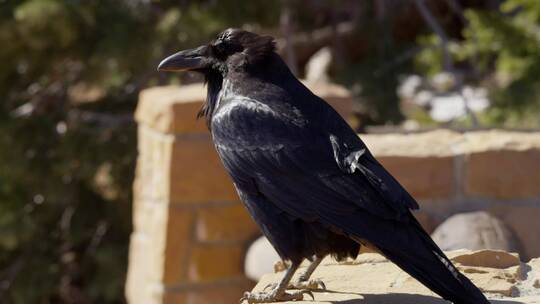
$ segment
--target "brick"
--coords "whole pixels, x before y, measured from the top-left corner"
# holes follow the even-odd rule
[[[229,283],[223,286],[210,286],[200,285],[195,288],[188,289],[188,291],[169,291],[165,293],[163,304],[206,304],[210,303],[215,304],[223,304],[238,303],[238,301],[242,296],[245,291],[249,291],[254,287],[254,283],[246,279],[236,283]]]
[[[149,203],[136,201],[134,205],[134,228],[138,236],[138,241],[134,241],[132,251],[141,251],[141,253],[130,262],[130,268],[145,267],[150,271],[145,274],[150,280],[167,283],[177,283],[186,279],[187,275],[188,247],[193,238],[193,233],[192,229],[194,216],[193,211],[183,208],[177,208],[161,203]]]
[[[253,288],[254,284],[246,280],[245,282],[236,285],[230,286],[226,286],[212,287],[187,293],[187,300],[189,304],[205,304],[210,303],[217,304],[221,304],[238,303],[238,301],[242,296],[244,292],[249,291]]]
[[[465,172],[465,192],[467,195],[502,199],[521,199],[540,198],[540,170],[538,170],[540,163],[540,149],[530,149],[525,151],[511,150],[495,150],[471,153],[467,158]]]
[[[175,142],[172,154],[171,175],[170,179],[171,187],[170,200],[175,203],[194,203],[210,201],[238,201],[238,197],[232,183],[216,153],[209,137],[200,139],[182,139]]]
[[[187,298],[187,293],[185,292],[167,292],[163,295],[163,299],[162,303],[165,304],[186,304],[188,303]]]
[[[522,249],[521,252],[521,259],[525,261],[531,258],[540,256],[540,206],[518,206],[509,204],[490,208],[488,211],[502,220],[514,233],[519,240]]]
[[[210,137],[205,135],[201,137],[177,139],[173,136],[160,134],[144,127],[139,127],[139,156],[137,161],[136,176],[133,187],[135,200],[147,199],[167,202],[182,203],[197,203],[207,201],[237,201],[238,197],[232,183],[216,153],[212,143]]]
[[[163,275],[162,281],[166,284],[178,283],[187,280],[188,252],[189,246],[191,245],[193,237],[193,233],[192,229],[194,216],[192,211],[184,208],[179,208],[171,207],[169,210],[169,214],[167,222],[167,230],[165,250],[164,256],[165,256]]]
[[[225,206],[213,206],[199,209],[197,213],[196,236],[199,241],[245,241],[253,238],[260,233],[258,227],[248,213],[242,203]]]
[[[383,165],[415,199],[439,199],[451,197],[454,191],[453,156],[435,157],[410,157],[384,156],[378,158]]]
[[[238,245],[200,245],[192,247],[191,251],[188,276],[190,281],[195,282],[207,282],[243,276],[243,262],[244,254],[242,246]]]
[[[203,119],[196,120],[196,116],[203,102],[206,98],[206,90],[202,84],[193,84],[180,87],[176,86],[155,87],[144,90],[140,93],[138,105],[135,114],[135,118],[138,123],[160,132],[165,133],[207,133],[208,131]]]

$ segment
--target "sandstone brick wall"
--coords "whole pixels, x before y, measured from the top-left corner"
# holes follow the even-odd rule
[[[199,84],[180,87],[162,87],[149,89],[141,93],[136,115],[138,126],[138,157],[134,193],[133,216],[134,230],[131,236],[128,276],[126,286],[126,295],[130,304],[183,303],[197,304],[210,303],[236,303],[243,292],[252,288],[254,283],[244,277],[243,264],[245,252],[249,243],[259,235],[258,229],[238,199],[236,193],[213,148],[210,137],[203,120],[196,121],[195,117],[206,95],[206,90]],[[350,114],[352,101],[348,92],[341,87],[333,85],[308,85],[320,96],[332,103],[344,117]]]
[[[461,212],[485,210],[503,220],[516,235],[520,244],[522,258],[540,257],[540,132],[513,132],[497,130],[460,133],[444,130],[439,130],[417,134],[394,134],[360,135],[374,154],[380,161],[420,203],[422,211],[416,214],[429,232],[439,223],[450,215]]]
[[[203,121],[196,121],[195,116],[205,96],[205,91],[200,84],[181,87],[160,87],[142,91],[136,114],[138,125],[138,157],[134,190],[133,232],[131,238],[126,295],[130,304],[235,303],[243,291],[251,289],[253,283],[243,276],[243,263],[246,247],[259,233],[257,228],[239,201],[228,177],[223,170]],[[524,258],[540,255],[540,133],[521,133],[497,131],[486,131],[461,134],[444,130],[418,134],[361,135],[377,157],[420,202],[423,211],[417,215],[429,231],[443,219],[456,212],[486,209],[505,221],[516,234],[523,247],[522,254]],[[344,116],[350,115],[352,102],[349,93],[338,85],[309,85],[314,92],[328,101]]]

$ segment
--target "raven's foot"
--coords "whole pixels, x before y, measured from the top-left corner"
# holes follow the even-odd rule
[[[304,299],[304,294],[309,295],[313,300],[314,298],[313,293],[309,290],[300,290],[288,293],[278,287],[274,287],[269,293],[263,292],[259,292],[255,293],[249,292],[245,292],[243,296],[240,300],[240,304],[245,301],[250,304],[255,303],[268,303],[286,301],[300,301]]]
[[[326,290],[326,286],[324,282],[322,280],[318,279],[314,279],[304,280],[301,279],[291,283],[288,287],[290,289],[297,289],[318,290]]]
[[[326,290],[326,286],[322,280],[318,279],[314,279],[304,280],[300,279],[296,281],[288,284],[287,289],[308,290]],[[270,288],[274,289],[279,285],[276,283],[271,283],[273,284],[269,284],[263,289],[266,290]]]

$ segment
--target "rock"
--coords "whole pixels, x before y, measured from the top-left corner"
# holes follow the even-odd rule
[[[261,237],[251,244],[247,251],[244,264],[245,274],[250,279],[257,281],[266,273],[274,273],[274,265],[276,261],[280,261],[280,257],[269,242],[265,237]],[[278,269],[284,269],[283,267]]]
[[[330,47],[323,47],[314,54],[312,56],[307,63],[305,72],[306,76],[306,80],[312,82],[329,82],[328,70],[332,61],[332,53]]]
[[[517,242],[515,237],[503,222],[497,218],[486,212],[481,211],[479,212],[463,213],[452,216],[444,222],[433,232],[432,237],[435,242],[444,250],[471,249],[469,250],[488,249],[496,249],[514,252],[517,251]]]
[[[375,253],[361,254],[354,262],[339,263],[330,259],[326,259],[313,274],[313,278],[323,279],[329,291],[320,291],[314,292],[314,300],[309,299],[309,303],[314,304],[342,303],[389,304],[442,304],[446,302],[383,257]],[[516,255],[505,252],[492,250],[472,251],[461,250],[447,253],[454,261],[461,261],[466,264],[457,263],[458,268],[478,286],[496,304],[512,303],[532,304],[540,303],[540,289],[532,287],[536,284],[534,280],[540,278],[540,259],[532,260],[528,263],[520,263]],[[261,279],[253,291],[261,291],[267,284],[277,282],[283,277],[283,272],[275,274],[271,271]],[[492,265],[496,267],[473,266],[471,265]],[[292,304],[299,302],[283,302]],[[500,267],[511,265],[505,268]]]

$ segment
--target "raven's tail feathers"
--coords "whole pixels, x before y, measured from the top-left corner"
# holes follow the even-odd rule
[[[467,278],[458,271],[451,262],[416,221],[417,220],[411,219],[415,222],[410,229],[416,230],[410,235],[414,236],[408,239],[409,242],[415,242],[414,251],[398,250],[374,244],[381,252],[385,256],[405,271],[429,288],[445,299],[457,304],[489,304],[489,302],[478,288]]]

